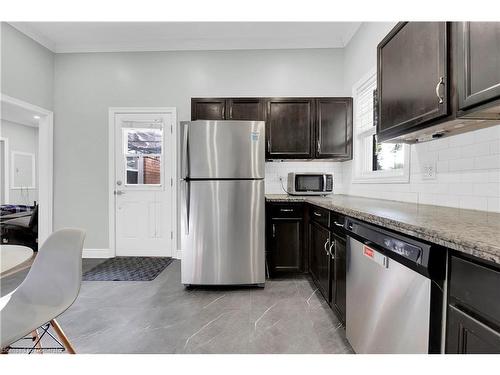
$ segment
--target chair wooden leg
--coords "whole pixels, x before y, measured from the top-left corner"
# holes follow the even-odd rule
[[[50,324],[60,339],[66,350],[69,354],[74,354],[76,353],[73,347],[67,337],[64,333],[58,322],[54,319],[50,321]]]
[[[32,330],[31,334],[35,343],[36,351],[40,354],[44,353],[43,352],[38,331],[38,329],[37,329],[33,331]]]

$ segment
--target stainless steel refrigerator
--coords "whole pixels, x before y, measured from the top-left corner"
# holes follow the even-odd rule
[[[182,283],[186,285],[220,285],[265,284],[265,228],[264,201],[265,123],[261,121],[193,121],[181,123],[181,228],[181,241],[182,251],[181,274]]]

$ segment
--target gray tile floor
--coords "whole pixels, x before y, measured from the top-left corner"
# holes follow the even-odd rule
[[[201,288],[185,289],[180,282],[180,261],[175,261],[152,282],[83,282],[80,294],[73,306],[64,313],[58,319],[79,353],[353,353],[345,337],[345,331],[309,278],[302,276],[291,278],[267,280],[265,288]],[[23,272],[1,280],[1,295],[7,294],[21,282],[27,272]],[[84,270],[92,267],[101,260],[84,260]]]

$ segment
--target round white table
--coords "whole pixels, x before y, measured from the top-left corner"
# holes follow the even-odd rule
[[[17,245],[0,245],[0,276],[5,276],[8,272],[9,274],[15,271],[19,271],[31,265],[34,254],[33,250],[29,247]]]

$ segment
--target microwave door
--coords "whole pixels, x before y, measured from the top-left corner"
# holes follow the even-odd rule
[[[323,175],[296,175],[296,192],[322,192],[324,187],[323,180],[324,179]]]

